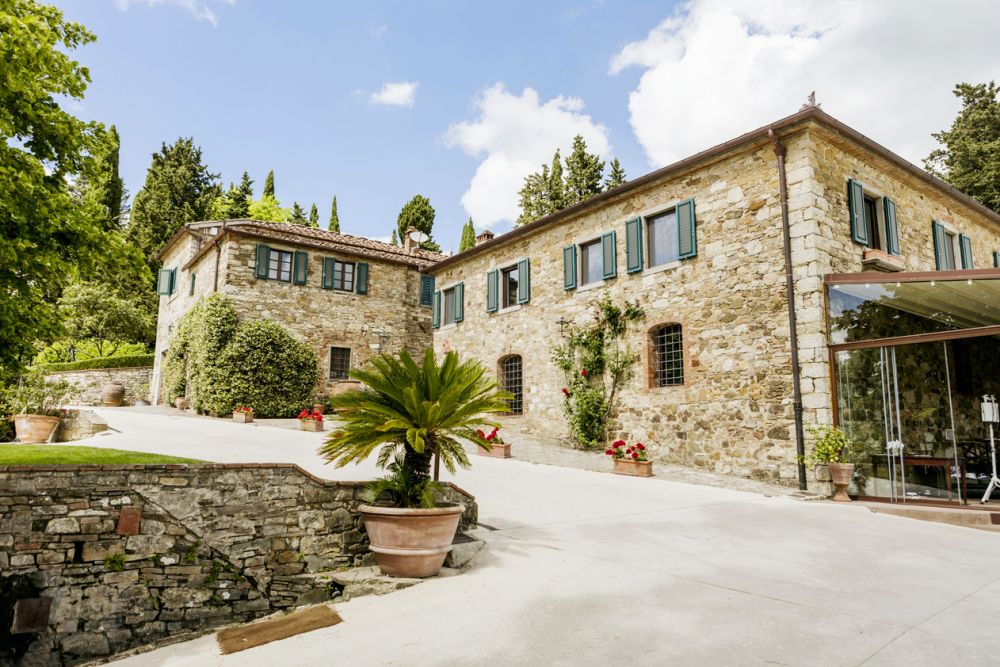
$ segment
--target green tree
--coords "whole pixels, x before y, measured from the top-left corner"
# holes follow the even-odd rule
[[[595,154],[588,153],[585,141],[581,135],[577,135],[573,141],[571,154],[565,159],[566,171],[566,190],[564,206],[569,206],[585,200],[601,192],[601,180],[605,162]]]
[[[123,249],[120,237],[105,229],[110,214],[80,195],[70,183],[80,180],[98,181],[94,156],[111,153],[112,147],[101,124],[79,120],[59,106],[63,99],[82,99],[90,78],[89,71],[68,54],[95,39],[83,25],[65,20],[60,9],[24,0],[7,0],[0,5],[0,216],[0,375],[20,370],[35,351],[35,340],[52,338],[61,329],[56,305],[64,287],[75,278],[92,278]]]
[[[293,205],[289,222],[294,223],[292,224],[306,225],[308,222],[305,211],[297,202],[293,202]]]
[[[610,171],[604,182],[604,189],[609,190],[624,185],[627,181],[626,175],[618,159],[614,158],[610,165]]]
[[[338,417],[342,422],[320,450],[325,459],[339,467],[368,458],[379,447],[377,460],[380,467],[387,468],[399,453],[403,454],[402,464],[419,482],[431,479],[431,461],[436,455],[453,474],[459,466],[466,468],[471,464],[461,442],[469,441],[488,449],[489,445],[479,430],[494,425],[488,418],[489,414],[507,412],[510,395],[501,392],[480,363],[474,360],[460,362],[456,352],[449,352],[439,364],[433,349],[427,349],[420,364],[403,351],[396,357],[381,355],[371,360],[364,368],[351,371],[349,376],[365,385],[364,389],[344,392],[337,397]]]
[[[273,197],[266,196],[254,201],[249,205],[248,218],[254,220],[280,222],[288,222],[291,218],[292,213],[289,209],[281,207],[280,202]]]
[[[340,227],[336,196],[334,196],[332,202],[331,213],[328,226],[328,230],[334,232],[340,233]]]
[[[313,203],[311,207],[308,219],[308,226],[314,228],[319,228],[319,221],[318,223],[319,216],[317,204]]]
[[[252,188],[253,182],[245,170],[242,175],[240,183],[236,190],[236,194],[231,199],[229,205],[229,212],[232,219],[246,218],[249,214],[249,207],[253,199],[253,192]]]
[[[407,229],[411,226],[426,234],[430,240],[421,244],[422,248],[429,250],[440,251],[440,247],[432,238],[432,229],[435,217],[435,211],[427,198],[417,194],[408,203],[404,205],[398,217],[397,224],[398,239],[404,239]]]
[[[397,230],[394,228],[392,231],[391,236],[390,243],[395,246],[399,245],[398,235],[397,234]]]
[[[542,170],[528,175],[524,180],[524,184],[519,192],[519,206],[521,211],[516,222],[518,226],[530,223],[547,215],[553,211],[549,198],[550,180],[549,165],[543,165]]]
[[[476,236],[474,224],[471,216],[463,227],[459,247],[459,253],[475,246],[476,242]]]
[[[84,341],[91,342],[95,347],[99,357],[113,356],[122,345],[130,343],[145,343],[154,338],[155,319],[147,312],[135,306],[130,299],[121,296],[99,283],[83,283],[73,285],[64,292],[59,304],[62,313],[66,336],[64,340],[69,350],[74,350]]]
[[[127,209],[125,188],[119,173],[120,140],[116,127],[111,125],[103,150],[95,151],[93,175],[81,178],[81,189],[90,206],[100,207],[104,228],[109,231],[123,229],[124,223],[122,212]]]
[[[547,200],[549,213],[560,210],[567,205],[567,200],[566,185],[564,182],[560,151],[556,149],[551,162],[551,166],[547,183],[548,187],[547,192]]]
[[[161,150],[154,154],[143,187],[136,195],[132,208],[127,233],[129,240],[143,251],[151,267],[156,265],[154,256],[169,239],[186,223],[210,219],[214,201],[221,192],[216,180],[219,175],[211,173],[203,162],[201,149],[194,144],[192,138],[180,138],[172,145],[163,144]]]
[[[274,171],[272,170],[268,172],[265,182],[262,197],[267,197],[276,198],[275,191],[274,175]]]
[[[1000,212],[1000,88],[993,81],[983,84],[959,83],[953,92],[962,102],[962,107],[950,128],[932,135],[943,147],[934,150],[924,162],[928,170],[995,211]]]

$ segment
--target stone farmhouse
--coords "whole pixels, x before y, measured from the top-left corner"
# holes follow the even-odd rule
[[[439,351],[454,350],[482,361],[515,396],[505,422],[519,432],[556,437],[565,435],[563,375],[549,357],[566,324],[586,323],[604,292],[615,301],[638,301],[646,315],[628,341],[641,358],[633,378],[622,388],[618,413],[608,435],[646,444],[655,460],[703,467],[714,471],[807,485],[815,480],[796,455],[804,453],[810,424],[835,422],[857,441],[858,495],[952,501],[973,494],[988,467],[978,400],[983,393],[1000,393],[1000,216],[817,108],[811,107],[500,236],[483,236],[474,248],[438,262],[428,270],[434,277],[434,345]]]
[[[154,402],[162,401],[160,366],[175,325],[200,297],[217,291],[230,295],[241,317],[271,319],[281,324],[314,347],[319,360],[321,381],[316,393],[335,392],[347,381],[348,370],[383,352],[392,354],[404,349],[418,354],[432,344],[431,313],[432,278],[421,272],[444,256],[418,248],[407,241],[403,247],[359,237],[285,223],[233,220],[189,223],[180,229],[156,256],[163,263],[156,282],[160,297],[153,378]]]

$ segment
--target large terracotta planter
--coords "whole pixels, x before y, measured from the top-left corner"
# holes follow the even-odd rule
[[[122,384],[115,382],[104,384],[102,391],[102,402],[105,407],[118,407],[123,405],[125,394],[125,388]]]
[[[852,480],[855,466],[853,463],[844,464],[832,463],[827,464],[835,490],[832,500],[840,502],[851,502],[851,498],[847,495],[847,490]]]
[[[183,397],[176,397],[174,402],[176,409],[184,411],[188,409],[188,400]]]
[[[324,416],[327,405],[323,403],[314,403],[312,406],[312,411]]]
[[[321,421],[310,419],[300,419],[300,430],[314,432],[319,432],[323,431],[323,422]]]
[[[18,414],[13,417],[17,440],[23,444],[47,442],[60,421],[60,417],[31,414]]]
[[[236,411],[232,413],[232,418],[234,422],[239,423],[253,423],[253,413],[251,412]]]
[[[652,466],[652,461],[639,461],[627,459],[613,459],[614,466],[612,472],[616,474],[644,477],[650,477],[653,475]]]
[[[362,514],[370,542],[370,548],[382,573],[389,576],[420,578],[434,576],[439,572],[452,545],[459,521],[466,507],[458,505],[426,509],[416,509],[362,505],[358,508]]]
[[[477,452],[481,455],[497,458],[501,458],[505,459],[511,457],[511,445],[506,443],[502,444],[493,443],[492,450],[488,451],[485,448],[477,447]]]

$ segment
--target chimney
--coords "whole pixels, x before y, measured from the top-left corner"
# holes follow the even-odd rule
[[[476,246],[480,245],[489,241],[495,237],[494,233],[488,230],[485,230],[476,236],[475,243]]]
[[[414,226],[409,226],[404,234],[402,239],[404,252],[407,254],[413,254],[413,252],[418,246],[418,244],[414,243],[411,238],[411,233],[418,231]]]

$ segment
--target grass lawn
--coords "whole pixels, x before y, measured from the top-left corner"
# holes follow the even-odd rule
[[[202,463],[206,461],[133,451],[77,446],[0,444],[0,465],[43,465],[66,464],[135,464],[158,463]]]

